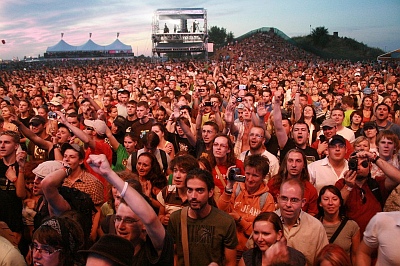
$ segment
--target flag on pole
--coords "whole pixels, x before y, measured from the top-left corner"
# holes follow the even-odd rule
[[[63,38],[64,34],[65,33],[61,33],[61,40]]]
[[[89,33],[90,39],[92,37],[92,33]]]
[[[121,33],[117,32],[117,40],[119,38],[119,34]]]

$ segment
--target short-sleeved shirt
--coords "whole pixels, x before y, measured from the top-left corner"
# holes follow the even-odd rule
[[[121,144],[120,143],[116,152],[117,157],[116,162],[113,166],[112,169],[115,171],[120,171],[125,170],[127,165],[128,159],[130,154],[126,151],[125,147]]]
[[[219,265],[224,265],[225,256],[224,255],[225,248],[231,249],[235,249],[238,244],[235,221],[230,215],[212,206],[211,212],[205,218],[199,219],[193,219],[189,217],[187,219],[188,233],[189,251],[190,265],[208,265],[212,262],[216,262]],[[178,258],[178,265],[184,265],[182,242],[181,235],[181,209],[171,214],[167,229],[173,238],[176,245],[176,251]]]
[[[159,256],[155,249],[153,244],[148,236],[146,236],[146,241],[142,244],[141,248],[135,256],[134,254],[132,266],[149,266],[153,265],[160,266],[174,266],[174,250],[173,239],[170,234],[166,231],[163,248]]]
[[[297,147],[293,139],[289,138],[288,139],[285,145],[281,151],[280,150],[280,155],[281,161],[284,159],[288,151],[289,151],[292,149],[297,149],[302,151],[306,155],[308,163],[310,163],[312,162],[320,159],[318,153],[315,149],[308,146],[304,149]]]
[[[79,178],[74,182],[73,182],[68,178],[67,177],[64,181],[63,186],[76,188],[77,189],[90,195],[95,205],[99,205],[103,203],[104,202],[103,185],[98,179],[83,169],[82,172]]]

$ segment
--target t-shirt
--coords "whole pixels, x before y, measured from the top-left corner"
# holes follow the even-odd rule
[[[185,151],[189,153],[191,155],[195,157],[196,157],[196,154],[195,147],[193,147],[190,143],[187,138],[180,137],[178,134],[174,133],[170,133],[169,135],[168,133],[168,141],[172,143],[174,147],[176,153],[180,151]]]
[[[305,149],[298,148],[293,139],[289,138],[288,139],[285,145],[281,151],[280,152],[280,159],[281,163],[282,161],[285,157],[288,151],[289,151],[292,149],[296,149],[300,150],[304,152],[306,156],[308,164],[315,161],[320,159],[317,150],[308,146],[307,145]]]
[[[129,154],[126,150],[124,146],[121,144],[120,143],[116,152],[116,156],[117,156],[116,162],[112,167],[113,170],[116,171],[120,171],[125,170],[127,165]]]
[[[155,122],[155,120],[153,119],[149,119],[146,123],[142,124],[139,120],[132,124],[131,128],[131,132],[133,132],[134,137],[138,138],[138,142],[136,146],[139,149],[143,148],[142,138],[149,132],[151,131],[152,126]]]
[[[354,221],[352,220],[348,220],[338,236],[337,237],[333,243],[338,245],[344,249],[347,253],[350,256],[352,244],[352,239],[354,235],[358,232],[359,232],[359,228],[358,224]],[[330,240],[332,236],[338,228],[340,226],[341,222],[338,223],[333,225],[327,224],[323,224],[327,234],[328,240]]]
[[[211,262],[215,262],[219,265],[224,265],[225,258],[224,253],[225,248],[231,249],[235,249],[238,243],[236,232],[236,227],[234,219],[228,214],[212,206],[211,212],[205,218],[197,219],[187,218],[189,251],[190,265],[209,265]],[[171,214],[167,229],[173,238],[176,245],[176,251],[178,258],[178,265],[184,265],[184,260],[181,235],[181,209]]]
[[[158,255],[150,238],[146,235],[146,241],[142,244],[141,248],[135,256],[134,254],[132,266],[148,266],[152,265],[163,266],[174,266],[174,250],[173,239],[170,234],[166,232],[165,236],[163,249],[159,255]]]

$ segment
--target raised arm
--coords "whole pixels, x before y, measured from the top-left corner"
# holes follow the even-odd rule
[[[67,175],[65,168],[62,167],[62,163],[59,162],[61,168],[48,174],[42,181],[41,183],[44,196],[48,202],[49,210],[51,216],[53,215],[58,216],[71,209],[70,205],[62,196],[59,192],[58,189],[62,184]]]
[[[153,209],[142,196],[119,177],[111,168],[107,160],[106,156],[102,154],[103,155],[90,155],[87,161],[93,170],[107,179],[117,190],[121,192],[121,197],[123,197],[127,204],[132,210],[141,220],[145,226],[147,234],[150,238],[156,250],[160,253],[163,248],[165,236],[165,230]]]
[[[278,143],[281,149],[286,145],[288,138],[288,137],[284,128],[282,125],[281,101],[282,97],[282,96],[280,91],[276,91],[275,94],[274,98],[273,111],[273,115],[275,130],[278,141]]]
[[[66,126],[73,132],[75,136],[81,140],[82,140],[83,143],[93,149],[95,148],[95,141],[89,138],[89,137],[87,134],[77,127],[74,126],[68,122],[64,115],[64,114],[59,111],[55,111],[58,115],[60,122],[62,123]]]
[[[14,123],[18,128],[21,133],[27,138],[40,148],[44,150],[50,151],[53,147],[53,143],[49,141],[47,141],[41,138],[34,133],[21,122],[19,120],[17,116],[13,114],[11,114],[10,121]]]
[[[296,91],[295,96],[294,105],[294,109],[295,121],[296,121],[300,120],[301,116],[301,113],[302,109],[300,103],[300,91],[298,91],[300,90]]]

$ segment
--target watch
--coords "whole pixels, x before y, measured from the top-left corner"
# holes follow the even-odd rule
[[[381,158],[377,155],[372,161],[375,165],[377,161],[377,160]]]
[[[232,194],[233,192],[233,188],[228,189],[228,188],[225,187],[225,193],[228,194]]]
[[[61,147],[61,145],[57,143],[58,144],[54,144],[53,147],[53,148],[58,149],[62,148]]]

